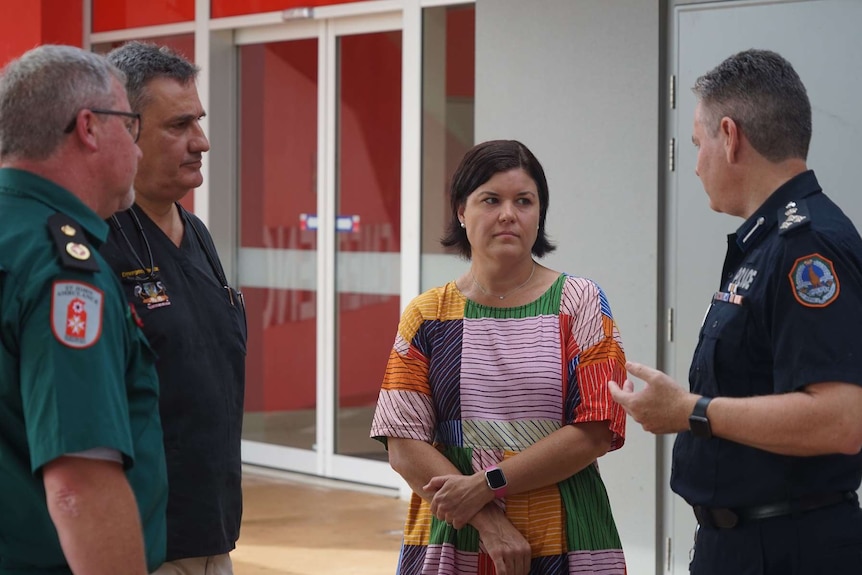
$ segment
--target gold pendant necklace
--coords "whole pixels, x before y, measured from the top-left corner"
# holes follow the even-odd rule
[[[471,267],[470,273],[473,283],[479,288],[481,292],[487,296],[497,298],[502,300],[523,288],[530,282],[534,274],[536,266],[536,263],[533,259],[533,265],[529,276],[526,281],[508,292],[502,295],[493,294],[484,288],[481,283],[479,283],[475,276]]]

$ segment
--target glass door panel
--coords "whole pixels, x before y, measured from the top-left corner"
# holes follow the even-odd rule
[[[239,46],[240,76],[240,233],[239,278],[247,306],[249,338],[243,439],[307,450],[316,449],[317,399],[316,349],[317,295],[317,181],[318,38]]]
[[[335,453],[363,458],[387,460],[383,445],[367,437],[385,367],[394,339],[400,311],[401,135],[401,90],[402,40],[400,31],[383,32],[338,36],[336,44],[337,69],[336,74],[336,274],[336,374]]]

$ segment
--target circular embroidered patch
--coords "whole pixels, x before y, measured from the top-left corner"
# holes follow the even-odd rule
[[[789,277],[795,297],[802,305],[810,307],[825,307],[836,299],[840,290],[838,279],[835,273],[833,263],[828,259],[816,253],[796,259]]]

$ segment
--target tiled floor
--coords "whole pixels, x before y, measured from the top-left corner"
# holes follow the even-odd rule
[[[232,554],[235,575],[388,575],[394,573],[396,564],[407,503],[385,490],[349,488],[348,484],[245,466],[243,480],[244,509],[241,536],[236,549]]]

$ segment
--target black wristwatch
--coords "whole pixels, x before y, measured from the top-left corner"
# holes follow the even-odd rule
[[[707,414],[707,407],[713,398],[707,397],[700,397],[697,401],[689,418],[689,425],[693,436],[707,439],[712,437],[711,426]]]

